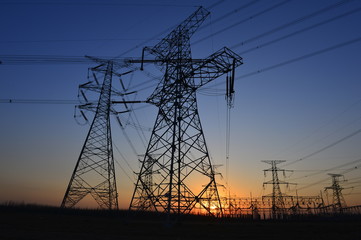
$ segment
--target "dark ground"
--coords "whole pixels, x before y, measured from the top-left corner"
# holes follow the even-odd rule
[[[143,214],[133,215],[126,211],[114,212],[83,210],[61,210],[57,208],[34,206],[5,206],[0,206],[0,240],[13,239],[42,239],[46,240],[55,239],[99,239],[103,240],[112,239],[172,239],[176,240],[183,239],[245,239],[288,239],[293,240],[304,239],[308,240],[319,239],[361,240],[361,218],[327,218],[280,221],[259,221],[227,219],[217,219],[197,216],[184,218],[180,223],[170,226],[166,224],[164,215],[150,214]]]

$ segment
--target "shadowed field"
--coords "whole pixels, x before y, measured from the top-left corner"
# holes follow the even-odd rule
[[[4,206],[0,207],[0,239],[98,239],[176,239],[258,239],[336,239],[348,239],[357,240],[361,239],[361,223],[360,218],[345,218],[280,221],[257,221],[233,219],[217,219],[200,216],[184,216],[180,222],[172,224],[166,224],[166,216],[159,214],[136,214],[125,211],[116,211],[112,212],[95,210],[63,210],[56,208],[30,205]]]

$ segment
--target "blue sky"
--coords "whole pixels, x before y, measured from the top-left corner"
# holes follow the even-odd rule
[[[93,64],[11,64],[4,59],[4,55],[99,56],[140,58],[142,47],[155,45],[166,33],[196,10],[198,6],[210,7],[210,16],[192,38],[193,58],[204,58],[226,45],[243,57],[245,63],[236,70],[235,97],[234,107],[231,111],[231,149],[228,177],[232,194],[239,196],[259,196],[270,192],[270,188],[263,189],[261,184],[271,176],[264,177],[262,170],[269,167],[260,160],[281,159],[290,162],[303,158],[340,140],[361,129],[361,81],[361,33],[359,25],[361,21],[361,1],[320,0],[316,1],[238,1],[234,0],[214,1],[67,1],[63,0],[51,1],[11,1],[1,0],[0,5],[0,62],[0,99],[34,99],[77,100],[78,84],[86,82],[87,70]],[[84,141],[89,126],[79,126],[73,118],[74,104],[10,104],[0,103],[0,201],[22,201],[56,205],[60,203]],[[331,183],[327,173],[345,173],[345,179],[360,178],[360,169],[348,170],[361,164],[361,153],[360,148],[361,134],[356,134],[341,142],[299,162],[285,166],[295,172],[284,181],[297,182],[300,195],[316,195]],[[225,77],[221,77],[200,89],[198,97],[200,115],[211,156],[215,164],[224,164],[219,169],[225,178],[225,155],[226,103],[224,99]],[[125,139],[121,129],[113,122],[114,143],[128,160],[131,170],[116,150],[118,188],[121,206],[127,207],[133,187],[134,176],[132,172],[139,168],[138,158]],[[130,99],[144,100],[148,97],[157,82],[143,73],[136,73],[127,79],[138,93]],[[132,114],[138,118],[141,125],[145,127],[143,141],[147,141],[157,113],[154,106],[140,105]],[[344,185],[357,187],[344,190],[346,200],[352,204],[361,204],[360,183]],[[126,130],[139,155],[145,152],[145,148],[137,132],[128,124]],[[161,77],[161,73],[148,66],[148,73]],[[283,190],[294,195],[295,187]],[[320,181],[312,187],[306,186]],[[130,178],[120,169],[119,164]],[[307,175],[320,172],[314,176]]]

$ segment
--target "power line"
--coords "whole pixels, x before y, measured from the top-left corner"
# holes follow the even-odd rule
[[[147,138],[146,137],[145,135],[142,127],[136,127],[135,129],[145,149],[146,147],[146,143],[145,143]],[[135,125],[141,126],[138,118],[134,111],[132,109],[131,113],[133,113],[134,117],[134,119],[133,118],[133,117],[130,113],[130,119],[134,122],[134,126]],[[134,120],[135,119],[135,122]]]
[[[284,165],[283,167],[286,166],[288,166],[304,160],[309,158],[326,150],[354,136],[355,136],[361,132],[361,129],[359,129],[346,136],[326,146],[307,155],[297,160],[295,160]]]
[[[215,3],[208,7],[205,7],[210,10],[211,9],[215,7],[224,2],[226,1],[224,0],[219,0],[219,1]]]
[[[361,177],[356,177],[354,178],[348,178],[348,181],[352,181],[356,180],[361,179]]]
[[[325,178],[325,179],[320,180],[309,184],[303,187],[293,190],[291,191],[302,190],[303,190],[307,188],[312,187],[316,185],[324,182],[329,180],[329,178]],[[361,166],[361,164],[358,165],[354,167],[344,171],[339,174],[343,175],[350,172],[360,168]],[[361,160],[361,159],[358,159],[360,160],[356,160],[359,161]]]
[[[259,12],[249,17],[235,23],[229,26],[211,34],[198,40],[192,43],[195,45],[207,39],[216,35],[224,32],[239,25],[255,18],[270,11],[275,9],[289,2],[291,0],[286,0],[276,4],[270,7]]]
[[[146,138],[142,127],[141,126],[136,114],[135,113],[132,105],[128,107],[127,103],[126,105],[125,103],[125,107],[127,111],[131,111],[129,113],[129,117],[125,124],[127,125],[131,119],[132,122],[133,120],[133,124],[130,124],[133,126],[137,133],[145,149],[146,147],[146,143],[145,145]],[[123,101],[128,101],[128,100],[127,96],[123,96]],[[120,125],[120,123],[122,122],[118,121]],[[123,125],[120,126],[123,127]]]
[[[288,147],[288,148],[278,152],[274,155],[279,155],[283,152],[287,152],[288,150],[293,148],[293,147],[298,145],[300,143],[308,138],[309,138],[317,132],[318,132],[326,126],[330,124],[341,116],[348,111],[354,107],[358,104],[361,103],[361,99],[358,100],[347,107],[347,108],[340,112],[330,120],[327,120],[329,121],[323,123],[321,127],[319,127],[312,132],[313,133],[305,137]],[[350,123],[346,125],[346,126],[350,125]],[[329,137],[329,135],[325,137],[325,138]],[[355,120],[358,121],[359,121],[359,119]],[[315,142],[311,144],[315,144]],[[337,131],[341,129],[336,130]]]
[[[58,5],[79,6],[77,5],[84,6],[116,6],[137,7],[197,7],[193,5],[177,4],[172,4],[150,3],[123,3],[115,1],[61,1],[43,1],[45,0],[39,1],[16,1],[12,0],[10,1],[1,1],[0,4],[3,5]]]
[[[247,8],[258,2],[260,0],[254,0],[250,2],[242,5],[239,7],[227,13],[216,19],[211,22],[213,23],[208,23],[200,27],[199,30],[203,29],[213,24],[231,16],[234,14],[238,13],[239,11]]]
[[[0,43],[17,43],[15,44],[22,43],[42,43],[47,42],[45,43],[50,43],[55,42],[53,43],[60,42],[90,42],[109,41],[128,41],[145,40],[142,38],[106,38],[102,39],[57,39],[39,40],[0,40]],[[153,39],[156,40],[158,39]]]
[[[76,104],[80,104],[80,101],[78,100],[64,100],[46,99],[0,99],[0,103],[6,103],[25,104],[72,104],[72,105]]]
[[[347,46],[361,41],[361,37],[358,37],[332,46],[316,51],[307,54],[294,58],[266,67],[248,73],[237,77],[236,76],[235,80],[239,80],[272,70],[286,65],[304,60],[321,54]],[[158,84],[151,84],[150,86],[146,86],[143,84],[149,82],[148,80],[147,81],[140,83],[139,84],[132,87],[133,88],[140,87],[140,86],[144,86],[143,88],[140,91],[148,89],[157,85]],[[5,100],[8,104],[9,103],[9,99],[1,99],[0,103],[4,103]],[[215,86],[223,85],[224,83],[225,82],[221,82],[214,85]],[[14,98],[13,103],[16,103],[16,101],[22,101],[20,100],[15,100]],[[29,101],[38,101],[36,100],[26,100]]]
[[[57,59],[47,59],[43,61],[38,59],[27,60],[23,59],[14,59],[7,59],[5,64],[24,64],[47,63],[67,63],[71,62],[74,63],[83,63],[84,59],[82,58],[66,59],[54,57]],[[123,40],[121,41],[130,40],[141,40],[139,39],[133,39],[122,38],[118,39],[100,39],[78,40],[53,40],[31,41],[0,41],[1,42],[9,43],[30,42],[59,42],[82,41],[114,41]],[[115,58],[118,58],[136,49],[153,40],[159,39],[160,36],[177,26],[179,24],[172,26],[165,30],[157,34],[150,38],[148,38],[144,41],[130,49],[116,56]],[[158,6],[156,7],[162,6],[177,7],[181,6],[186,7],[197,7],[192,5],[166,4],[137,4],[111,3],[111,5],[128,6]],[[6,2],[0,2],[3,4],[32,4],[36,3],[45,4],[56,4],[58,3],[53,1],[51,2],[43,2],[45,1],[38,2],[36,1],[32,3],[29,1],[18,2],[12,1]],[[94,2],[88,2],[90,1],[79,3],[73,1],[66,3],[71,5],[82,4],[90,5],[94,4],[109,5],[104,1],[99,1],[98,3]],[[210,9],[215,7],[220,4],[226,0],[221,0],[208,7]],[[63,2],[57,2],[60,3],[65,3]],[[109,57],[105,59],[110,59]],[[85,62],[90,62],[86,60]],[[0,60],[0,64],[2,63]]]
[[[320,170],[314,173],[310,174],[304,176],[291,179],[289,180],[293,181],[308,177],[316,176],[317,175],[328,172],[340,169],[347,166],[358,163],[359,162],[361,162],[361,159],[356,159],[358,160],[354,160],[354,161],[342,164],[335,167],[329,168],[324,170]]]
[[[226,114],[226,182],[228,190],[230,189],[229,176],[229,168],[230,153],[231,129],[231,107],[228,106],[226,109],[227,113]]]
[[[7,64],[12,63],[56,63],[63,62],[67,63],[70,62],[74,63],[79,62],[77,63],[89,62],[89,60],[83,57],[79,57],[73,56],[74,57],[54,56],[48,56],[26,55],[3,55],[5,56],[1,56],[6,59],[5,60]],[[255,17],[265,13],[275,8],[280,6],[289,1],[290,0],[287,0],[282,2],[253,15],[246,20],[248,20],[252,19]],[[156,35],[152,38],[150,38],[140,44],[142,45],[156,38],[166,32],[170,29],[166,29],[166,30]],[[136,46],[121,54],[116,57],[117,58],[126,54],[139,47],[139,45]],[[243,6],[239,8],[244,8],[249,6],[247,5],[243,5]],[[221,30],[221,32],[230,29],[228,28]],[[220,33],[220,32],[215,32],[217,33],[213,33],[213,35]],[[241,23],[242,22],[239,22],[235,25],[237,25]],[[222,19],[220,17],[217,21]],[[204,40],[209,37],[209,36],[205,38],[204,39]],[[222,18],[225,17],[224,15]],[[200,42],[201,40],[197,41]],[[173,28],[172,26],[171,29]],[[198,42],[194,43],[195,44]]]
[[[127,177],[131,182],[132,183],[134,183],[133,179],[129,176],[129,175],[121,165],[115,157],[114,159],[117,165]]]
[[[134,145],[127,133],[126,134],[125,128],[121,123],[119,119],[118,123],[122,131],[124,136],[133,152],[135,155],[136,156],[140,155],[138,154]]]
[[[291,59],[272,65],[252,72],[236,77],[236,80],[238,80],[262,73],[271,70],[293,63],[309,58],[328,52],[336,49],[350,45],[358,42],[361,41],[361,37],[358,37],[351,40],[346,41],[332,46],[316,51]]]
[[[0,58],[1,64],[49,64],[70,63],[90,63],[94,62],[90,59],[83,56],[75,56],[53,55],[0,55]],[[106,56],[104,59],[108,59]]]
[[[350,0],[343,0],[339,2],[322,9],[316,11],[310,14],[303,16],[285,24],[279,26],[263,33],[241,42],[237,44],[232,46],[231,48],[235,48],[241,46],[242,46],[247,43],[252,42],[260,38],[262,38],[269,35],[294,25],[316,16],[333,9],[342,5],[348,2],[350,2]]]
[[[263,47],[268,46],[296,35],[310,30],[321,26],[329,23],[333,21],[338,20],[345,17],[360,11],[361,9],[361,8],[357,8],[357,9],[352,10],[334,17],[328,19],[317,23],[312,25],[293,32],[285,35],[281,37],[275,39],[248,49],[241,52],[239,53],[242,55],[253,51],[258,50]]]
[[[333,45],[329,47],[325,48],[297,57],[281,62],[262,68],[236,77],[235,80],[239,80],[253,76],[259,74],[291,64],[297,62],[325,53],[331,51],[356,43],[361,41],[361,37],[358,37],[338,44]],[[213,87],[224,85],[224,81],[218,83],[213,85]]]
[[[361,37],[358,37],[329,47],[316,51],[307,54],[294,58],[272,65],[256,70],[240,76],[236,77],[235,80],[239,80],[272,70],[286,65],[304,60],[324,53],[356,43],[361,41]],[[16,99],[10,100],[12,99],[2,99],[1,98],[0,103],[35,103],[43,101],[47,103],[51,103],[52,100],[34,100],[28,99],[22,100]],[[134,86],[132,86],[132,90],[133,89],[137,87],[143,86],[143,87],[140,91],[148,89],[157,85],[158,84],[152,84],[149,86],[144,86],[145,83],[149,82],[148,80],[146,81],[138,84]],[[215,86],[223,85],[224,83],[225,82],[221,82],[213,85]],[[53,100],[55,101],[53,102],[57,101],[62,102],[63,100]],[[71,102],[72,105],[75,102]],[[71,100],[69,101],[73,101],[75,100]],[[154,77],[153,80],[155,79]]]
[[[361,195],[361,192],[354,192],[356,193],[352,193],[344,194],[345,195]]]
[[[348,178],[347,180],[348,181],[343,184],[346,185],[350,185],[357,184],[361,184],[361,181],[356,181],[350,182]],[[357,186],[361,186],[361,185],[354,185],[353,187]]]
[[[117,151],[121,157],[128,167],[133,173],[135,172],[132,168],[129,163],[126,159],[124,155],[122,154],[117,145],[113,144],[115,147]],[[117,165],[118,163],[118,165],[122,170],[125,175],[129,178],[132,183],[134,183],[134,179],[132,179],[129,175],[117,160],[115,158]]]
[[[44,55],[0,55],[0,65],[14,65],[20,64],[24,65],[43,64],[86,64],[93,62],[88,58],[81,56]],[[153,75],[146,71],[142,71],[142,73],[151,78],[145,81],[130,87],[128,90],[135,89],[138,87],[143,87],[136,90],[139,91],[148,90],[154,87],[158,84],[150,81],[159,80],[159,77]],[[122,61],[126,61],[130,58],[118,58],[117,60]],[[109,59],[112,57],[98,57],[104,59]],[[35,100],[31,100],[30,99],[31,103],[35,103]],[[22,102],[15,102],[18,103],[27,103],[24,101]],[[19,99],[15,101],[20,101]]]

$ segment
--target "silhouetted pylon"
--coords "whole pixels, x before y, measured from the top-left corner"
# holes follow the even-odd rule
[[[111,103],[111,95],[113,68],[113,61],[105,61],[100,65],[93,69],[104,73],[104,80],[101,86],[90,82],[82,85],[94,90],[100,90],[100,94],[94,117],[77,162],[62,202],[61,207],[69,208],[74,206],[88,194],[92,196],[101,208],[106,209],[118,209],[118,197],[116,185],[114,161],[113,152],[110,121]],[[78,107],[85,109],[92,104],[86,103]]]
[[[198,111],[196,91],[201,87],[222,75],[232,71],[234,77],[234,69],[242,64],[242,58],[227,48],[224,48],[204,59],[192,59],[190,43],[190,38],[209,14],[207,10],[201,7],[178,26],[154,47],[148,47],[144,49],[156,57],[153,61],[157,63],[164,72],[164,77],[147,101],[157,106],[159,110],[135,187],[130,206],[130,210],[150,210],[176,214],[188,214],[198,205],[212,215],[208,202],[212,200],[212,204],[222,212],[222,208],[217,187],[214,168],[210,159]],[[150,175],[153,175],[151,186],[149,183]]]
[[[271,198],[271,202],[272,204],[271,208],[272,212],[272,218],[277,218],[284,214],[285,206],[284,198],[286,195],[281,192],[280,184],[288,185],[294,183],[290,183],[283,181],[279,180],[278,172],[283,172],[284,175],[286,171],[290,171],[292,170],[287,170],[281,169],[277,167],[277,163],[278,164],[286,161],[284,160],[265,160],[264,162],[271,165],[271,167],[267,169],[263,170],[266,175],[266,172],[271,172],[272,174],[272,180],[263,183],[264,185],[267,184],[271,184],[272,186],[272,193],[268,195],[264,196],[262,196],[263,199],[267,198]]]
[[[327,175],[330,175],[332,178],[332,185],[328,187],[325,187],[325,191],[330,190],[332,190],[333,191],[332,206],[335,213],[337,212],[342,213],[344,207],[345,208],[346,207],[346,203],[342,193],[343,188],[340,185],[340,177],[343,177],[343,175],[339,174],[331,174],[331,173]]]

